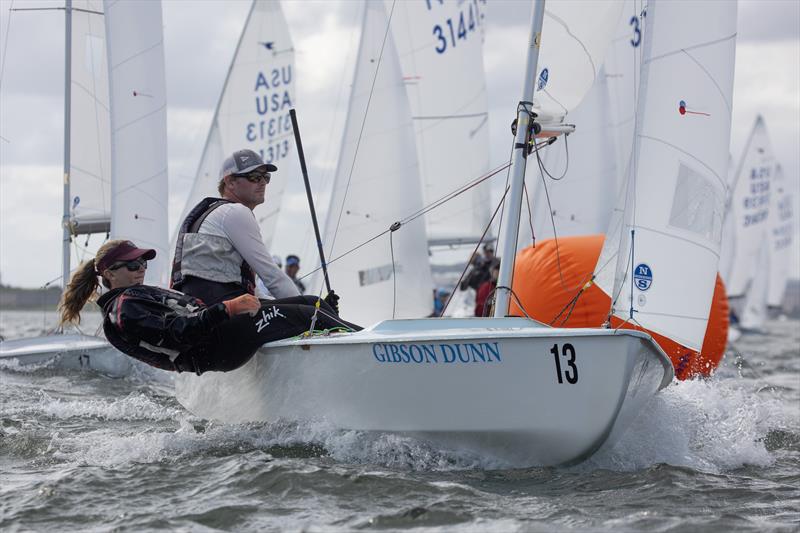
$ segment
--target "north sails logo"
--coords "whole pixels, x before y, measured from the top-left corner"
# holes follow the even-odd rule
[[[265,328],[269,326],[271,320],[277,317],[287,318],[280,311],[275,305],[269,310],[262,309],[261,312],[262,317],[256,323],[257,328],[257,332],[261,332]]]

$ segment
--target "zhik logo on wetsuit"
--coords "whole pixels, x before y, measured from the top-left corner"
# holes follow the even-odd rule
[[[256,322],[257,332],[261,331],[265,328],[269,326],[271,320],[277,317],[287,318],[280,311],[277,307],[273,306],[270,310],[261,309],[261,318]]]

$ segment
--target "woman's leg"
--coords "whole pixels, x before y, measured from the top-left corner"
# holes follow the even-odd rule
[[[355,331],[362,330],[360,326],[344,321],[335,314],[324,309],[331,309],[323,301],[318,312],[315,307],[316,297],[299,296],[280,300],[262,300],[262,307],[253,317],[248,314],[237,315],[214,328],[213,333],[216,339],[215,345],[201,361],[195,360],[201,372],[212,370],[217,371],[227,371],[236,369],[246,363],[261,345],[273,341],[296,336],[308,331],[316,311],[315,329],[347,328]],[[288,301],[302,303],[286,303]]]
[[[317,321],[315,325],[318,329],[326,329],[342,327],[356,331],[364,329],[360,326],[343,320],[329,304],[323,300],[319,298],[320,307],[320,311],[317,315]],[[295,304],[315,307],[318,299],[318,297],[310,295],[303,295],[299,296],[272,300],[266,299],[261,299],[262,307],[273,305]]]

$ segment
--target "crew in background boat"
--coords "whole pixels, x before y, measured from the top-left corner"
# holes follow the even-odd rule
[[[433,312],[427,317],[440,317],[445,308],[445,305],[451,293],[447,289],[441,288],[433,288]]]
[[[276,264],[264,245],[258,224],[252,210],[265,201],[266,187],[277,167],[271,164],[266,164],[256,152],[244,148],[233,153],[222,165],[218,187],[221,198],[207,197],[193,208],[182,223],[177,241],[171,276],[171,286],[203,301],[210,305],[246,294],[255,294],[256,275],[263,281],[271,296],[277,298],[299,296],[300,292],[295,284]],[[324,300],[338,312],[338,296],[332,290]]]
[[[494,300],[493,295],[496,288],[499,275],[500,265],[499,260],[495,260],[491,267],[490,278],[482,283],[479,287],[476,294],[476,303],[474,313],[476,317],[481,317],[492,316],[493,312],[493,306]]]
[[[300,294],[305,294],[306,289],[304,283],[296,277],[300,267],[300,260],[297,255],[290,254],[286,258],[285,274],[294,282]]]
[[[143,285],[148,260],[156,256],[155,250],[138,248],[132,241],[111,240],[101,246],[94,259],[83,263],[73,275],[59,305],[62,323],[80,322],[80,312],[87,302],[96,298],[100,279],[108,291],[96,300],[104,315],[103,327],[107,340],[119,350],[154,367],[179,372],[188,371],[197,373],[234,370],[248,361],[259,347],[265,343],[302,334],[310,329],[312,321],[316,329],[360,330],[358,326],[341,320],[327,303],[321,301],[319,309],[315,309],[316,298],[299,296],[276,300],[261,300],[250,294],[244,294],[207,306],[200,300],[174,290]]]
[[[492,243],[486,243],[483,247],[483,256],[472,256],[471,266],[460,285],[460,290],[465,290],[471,288],[477,291],[480,286],[491,278],[491,270],[494,266],[499,264],[499,260],[494,254],[494,249]]]

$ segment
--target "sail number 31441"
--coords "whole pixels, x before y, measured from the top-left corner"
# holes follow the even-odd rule
[[[563,384],[565,379],[568,384],[576,384],[578,381],[578,370],[576,364],[576,352],[573,346],[568,343],[564,343],[559,351],[559,345],[555,343],[550,351],[554,357],[558,383]],[[565,365],[562,372],[562,358],[564,359]]]

